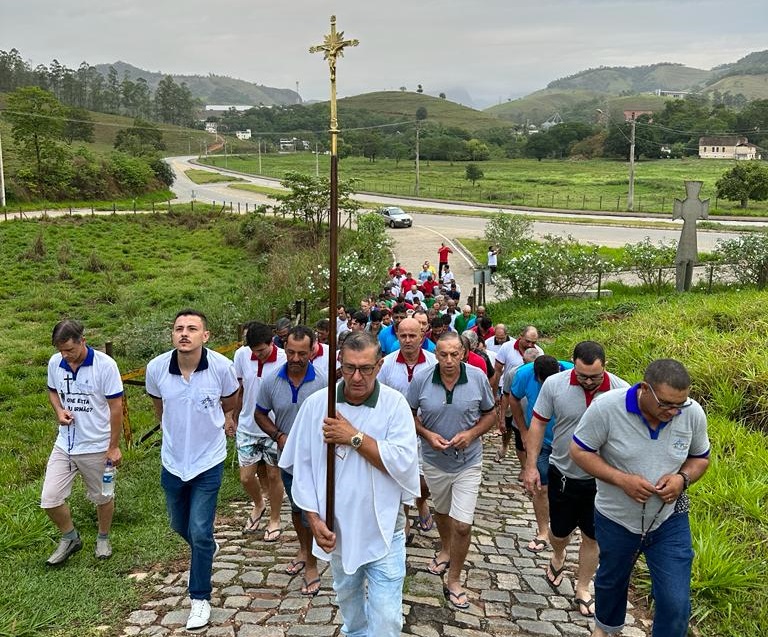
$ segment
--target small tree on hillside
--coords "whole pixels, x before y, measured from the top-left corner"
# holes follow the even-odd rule
[[[304,222],[311,227],[316,245],[320,242],[323,231],[323,224],[327,222],[329,217],[330,182],[327,177],[315,177],[295,172],[288,172],[284,177],[281,183],[289,192],[282,194],[277,194],[273,197],[279,202],[275,208],[275,212]],[[344,218],[355,213],[359,207],[358,203],[351,197],[353,193],[351,181],[339,181],[338,188],[338,202],[339,214]]]
[[[741,209],[746,209],[749,199],[760,201],[768,199],[768,168],[756,161],[738,163],[728,171],[716,182],[716,191],[717,197],[729,200],[739,201]]]
[[[476,182],[484,177],[484,172],[478,165],[473,163],[466,164],[465,175],[465,179],[472,181],[472,186],[474,187]]]

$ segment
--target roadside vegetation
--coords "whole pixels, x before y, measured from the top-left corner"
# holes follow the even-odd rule
[[[224,174],[201,169],[190,169],[185,171],[186,176],[196,184],[201,184],[225,182],[238,182],[245,181],[241,178],[233,175]]]

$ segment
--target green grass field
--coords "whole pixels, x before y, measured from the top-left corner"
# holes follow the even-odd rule
[[[606,160],[585,160],[581,161],[516,159],[479,162],[486,176],[473,187],[464,177],[466,164],[459,162],[420,161],[420,193],[423,197],[547,208],[612,211],[625,210],[628,185],[628,168],[626,163]],[[734,164],[730,161],[689,159],[646,161],[636,163],[635,195],[635,210],[643,212],[662,212],[671,215],[674,199],[685,197],[684,180],[703,180],[702,198],[711,198],[710,214],[763,216],[768,213],[768,203],[751,201],[747,210],[740,209],[737,202],[714,199],[715,181]],[[380,159],[373,162],[357,156],[340,160],[340,179],[357,179],[356,190],[409,196],[414,194],[415,172],[413,161]],[[289,170],[315,174],[315,156],[308,153],[262,155],[262,175],[281,179]],[[258,161],[252,155],[227,157],[228,168],[257,175]],[[224,157],[211,156],[202,160],[205,164],[224,166]],[[329,158],[321,155],[319,171],[324,175],[329,172]]]

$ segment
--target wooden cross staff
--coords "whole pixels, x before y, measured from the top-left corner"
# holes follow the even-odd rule
[[[329,328],[328,345],[330,354],[328,360],[328,402],[327,417],[336,418],[336,385],[335,381],[336,363],[336,321],[334,316],[338,295],[338,155],[337,150],[338,130],[336,95],[336,59],[342,57],[344,48],[358,45],[358,40],[343,40],[344,33],[336,31],[336,16],[330,16],[330,33],[325,36],[323,44],[311,47],[310,53],[322,52],[330,67],[331,96],[330,101],[330,134],[331,138],[330,171],[329,240],[330,261],[329,266]],[[326,462],[327,473],[326,482],[326,508],[325,523],[330,531],[334,531],[335,491],[335,445],[328,443]]]

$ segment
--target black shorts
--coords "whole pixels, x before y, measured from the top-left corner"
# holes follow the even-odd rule
[[[595,539],[594,514],[594,503],[596,492],[596,483],[594,479],[575,479],[564,477],[557,468],[550,464],[548,474],[548,497],[550,513],[550,525],[552,534],[558,538],[567,538],[577,526],[584,535],[591,539]]]

